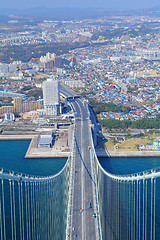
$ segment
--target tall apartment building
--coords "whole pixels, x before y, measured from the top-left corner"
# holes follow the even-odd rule
[[[0,107],[0,115],[6,113],[14,113],[15,111],[14,110],[14,106],[4,106]]]
[[[16,113],[14,112],[21,113],[28,112],[38,110],[36,109],[41,109],[42,107],[42,102],[40,101],[35,101],[27,100],[23,101],[22,98],[18,97],[19,98],[14,98],[14,106],[4,106],[0,107],[0,114],[9,113]]]
[[[22,98],[18,97],[19,98],[15,98],[14,101],[14,111],[18,113],[19,113],[23,112],[23,109]]]
[[[46,112],[46,115],[59,115],[60,113],[60,88],[59,81],[51,79],[46,79],[48,80],[43,83],[43,92],[44,108]]]
[[[61,56],[56,56],[56,54],[52,53],[52,54],[48,52],[45,56],[41,56],[40,59],[41,65],[45,71],[50,72],[52,72],[53,71],[55,67],[61,67],[63,65],[69,65],[70,63],[70,61],[68,59],[60,57]]]

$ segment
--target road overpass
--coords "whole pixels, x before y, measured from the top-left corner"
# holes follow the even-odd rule
[[[73,90],[67,89],[61,86],[60,89],[60,95],[65,98],[70,99],[74,99],[82,97],[81,96],[72,91]]]

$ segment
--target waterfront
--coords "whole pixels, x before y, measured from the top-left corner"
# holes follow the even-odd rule
[[[109,158],[99,158],[99,160],[103,168],[107,171],[114,174],[130,174],[145,171],[151,169],[160,168],[160,157],[111,157]]]
[[[0,164],[0,168],[17,172],[22,173],[34,175],[46,176],[55,174],[59,172],[63,167],[66,161],[66,158],[62,158],[36,159],[26,159],[24,158],[27,150],[30,143],[30,140],[1,140],[0,143],[0,149],[1,155]]]
[[[138,237],[143,235],[142,227],[147,221],[147,227],[145,227],[145,231],[147,234],[147,240],[150,240],[151,222],[151,215],[152,210],[156,209],[156,221],[154,225],[155,227],[155,239],[157,239],[160,234],[159,227],[159,214],[160,210],[159,205],[159,201],[160,197],[159,192],[159,179],[156,180],[158,184],[152,186],[152,182],[148,181],[147,185],[137,181],[134,186],[132,182],[128,183],[120,182],[118,184],[119,188],[117,188],[117,182],[109,178],[105,181],[106,177],[102,173],[100,178],[103,182],[100,187],[104,186],[103,197],[100,205],[104,211],[101,214],[103,218],[104,212],[108,212],[108,217],[112,218],[112,215],[114,211],[113,225],[115,229],[113,229],[116,234],[118,234],[117,229],[121,227],[126,235],[137,236],[132,239],[138,239]],[[37,214],[37,201],[44,211],[40,223],[44,222],[44,216],[48,219],[48,223],[50,223],[50,217],[48,218],[50,211],[49,206],[51,207],[53,216],[59,216],[53,219],[56,221],[56,226],[59,226],[59,221],[63,220],[63,229],[65,229],[66,219],[66,211],[64,215],[66,208],[66,194],[64,189],[67,189],[65,185],[66,181],[65,175],[61,175],[53,181],[55,182],[42,183],[42,185],[38,185],[38,191],[36,190],[37,185],[33,183],[27,185],[23,182],[15,182],[15,188],[11,182],[4,180],[4,197],[9,206],[10,198],[13,194],[13,190],[16,194],[16,199],[15,208],[17,209],[16,216],[16,223],[19,223],[19,214],[18,210],[22,203],[26,206],[24,217],[22,213],[22,223],[27,222],[28,226],[32,226],[31,230],[27,229],[23,230],[26,237],[30,232],[34,235],[29,239],[35,239],[34,236],[36,227],[33,225],[35,216],[38,220],[39,215],[34,215],[35,210]],[[25,159],[24,156],[30,143],[27,139],[23,141],[0,141],[0,146],[2,158],[0,163],[5,168],[26,173],[40,175],[51,175],[54,171],[58,172],[63,159]],[[139,158],[111,158],[99,159],[106,170],[116,174],[125,174],[145,170],[151,168],[158,168],[160,163],[160,158]],[[7,239],[11,239],[11,230],[9,226],[11,221],[9,211],[11,210],[6,206],[6,219],[7,235]],[[63,231],[57,228],[53,228],[51,232],[56,237],[52,239],[64,239],[64,236],[61,235]],[[29,208],[27,204],[30,200],[31,202],[34,213],[30,213],[30,218],[27,217],[26,212]],[[156,189],[156,201],[152,208],[149,207],[152,206],[150,198],[153,196],[153,189]],[[119,213],[123,212],[121,224],[118,221],[118,215],[116,215],[117,207],[118,205]],[[131,230],[129,224],[125,225],[126,229],[123,229],[124,225],[123,223],[128,221],[136,227]],[[141,198],[143,191],[144,191],[147,202],[143,203],[143,199]],[[135,223],[135,219],[144,224],[141,225]],[[110,206],[110,199],[107,203],[108,196],[112,200],[112,204]],[[107,228],[102,225],[102,232]],[[43,204],[47,200],[45,208],[43,208]],[[39,232],[39,226],[36,222],[37,230]],[[19,195],[23,200],[17,200]],[[52,195],[52,205],[49,200]],[[18,232],[16,236],[20,236],[21,232]],[[147,208],[148,215],[144,213]],[[107,224],[106,220],[102,221]],[[148,184],[147,190],[145,189]],[[45,199],[42,198],[46,195]],[[132,201],[128,201],[129,198]],[[136,209],[140,209],[137,212]],[[10,186],[11,183],[11,189],[10,191]]]
[[[1,160],[0,161],[0,168],[4,168],[4,169],[27,174],[36,175],[46,176],[55,174],[59,172],[63,167],[66,161],[66,158],[51,158],[43,159],[45,158],[39,159],[41,158],[35,159],[25,159],[24,157],[30,144],[30,140],[1,140],[0,143]],[[109,158],[98,158],[103,168],[107,171],[116,174],[127,174],[139,172],[160,167],[160,157],[113,157]]]
[[[65,233],[67,213],[67,198],[68,184],[66,180],[66,170],[64,172],[52,180],[40,183],[28,182],[24,182],[1,180],[0,192],[1,200],[5,202],[5,205],[1,204],[1,211],[3,205],[3,212],[1,218],[3,226],[1,224],[1,231],[6,234],[6,240],[13,239],[14,234],[16,239],[22,239],[22,234],[24,239],[34,240],[39,232],[41,232],[40,239],[48,239],[61,240],[65,238]],[[32,175],[45,176],[53,175],[59,172],[63,167],[67,159],[56,158],[52,159],[25,159],[25,155],[31,140],[0,140],[0,150],[1,154],[0,167],[9,170]],[[39,215],[37,208],[41,210]],[[12,213],[11,215],[11,209],[13,210]],[[48,229],[46,234],[46,228]]]

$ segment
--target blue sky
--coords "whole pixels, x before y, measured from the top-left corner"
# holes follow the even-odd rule
[[[78,0],[80,1],[74,0],[26,0],[2,0],[0,6],[0,8],[12,8],[16,9],[38,7],[46,7],[53,8],[62,7],[87,8],[91,7],[98,8],[146,8],[154,7],[158,5],[160,5],[160,0]]]

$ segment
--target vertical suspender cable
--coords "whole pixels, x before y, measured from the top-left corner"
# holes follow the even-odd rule
[[[146,195],[146,200],[145,213],[145,240],[147,240],[147,179],[146,182],[146,192],[145,197]]]
[[[38,191],[38,185],[36,181],[35,184],[35,195],[34,199],[35,203],[35,228],[36,236],[36,240],[38,240],[38,232],[37,228],[38,224],[38,215],[37,217],[38,211],[38,201],[37,197]]]
[[[150,218],[151,224],[151,232],[150,230],[151,234],[150,232],[151,235],[150,240],[152,240],[153,232],[153,225],[152,227],[153,223],[153,205],[152,207],[153,203],[153,177],[151,180],[151,220]]]
[[[22,240],[22,220],[21,207],[21,193],[20,186],[20,182],[18,182],[18,186],[19,198],[19,226],[20,236],[20,240]]]
[[[29,222],[28,222],[29,236],[29,240],[31,239],[31,220],[30,207],[30,182],[28,182],[28,184],[26,185],[28,185],[27,189],[28,195],[28,218]]]
[[[136,239],[138,239],[139,227],[139,223],[138,222],[139,218],[138,213],[139,215],[139,183],[137,179],[137,198],[136,203],[137,207],[136,212]]]
[[[134,186],[134,182],[132,179],[132,189],[131,204],[131,240],[133,239],[134,240],[133,238],[134,234],[134,217],[133,214],[134,216],[133,212],[134,200],[134,189],[133,184]]]
[[[48,240],[49,240],[49,229],[50,231],[49,218],[50,214],[49,209],[50,205],[49,204],[50,201],[49,196],[49,181],[47,181],[47,222],[48,220],[47,227],[47,236]]]
[[[12,184],[11,180],[9,180],[10,188],[10,200],[11,214],[11,222],[12,236],[12,240],[14,240],[14,232],[13,219],[13,207],[12,194]]]
[[[52,217],[52,222],[51,226],[52,230],[52,234],[53,234],[54,224],[54,213],[53,215],[54,211],[54,207],[53,205],[51,209]],[[54,188],[53,179],[51,184],[52,194],[52,199],[51,197],[52,201],[52,205],[53,204],[54,192]]]
[[[17,234],[16,227],[16,214],[15,201],[15,187],[14,183],[15,183],[13,180],[13,208],[14,222],[14,228],[15,240],[17,239],[16,234]]]
[[[41,185],[40,184],[42,183],[38,183],[38,195],[37,199],[38,205],[38,224],[37,228],[38,230],[38,234],[39,238],[38,239],[40,240],[41,238],[40,232],[41,226],[41,204],[40,200],[41,196]]]
[[[46,208],[47,206],[47,213],[46,211],[47,215],[47,229],[46,227],[47,231],[47,239],[49,240],[49,188],[48,184],[49,182],[48,181],[46,182],[47,186],[47,199],[46,204],[47,202],[46,206],[47,204]]]
[[[20,184],[21,192],[21,201],[22,215],[22,234],[23,240],[24,240],[24,213],[23,200],[23,187],[22,180]]]
[[[121,237],[121,181],[120,179],[119,186],[119,240]],[[123,188],[122,187],[122,189],[123,189]]]
[[[3,224],[2,213],[2,209],[1,196],[0,199],[0,221],[1,235],[1,239],[3,240]]]
[[[34,239],[36,239],[36,235],[35,226],[35,214],[36,208],[35,210],[36,206],[35,195],[35,182],[31,183],[33,184],[33,227]]]
[[[130,237],[131,222],[130,215],[131,215],[130,210],[131,212],[131,205],[130,200],[131,202],[130,189],[130,182],[128,182],[128,240],[130,240],[131,235]]]
[[[123,202],[122,205],[123,203],[122,207],[124,207],[121,209],[125,209],[122,211],[125,212],[125,222],[127,220],[126,215],[127,217],[127,211],[126,196],[127,196],[126,191],[126,182],[125,181],[121,184],[123,184],[123,193],[124,191],[123,196],[124,200],[123,198]],[[122,237],[124,233],[126,237],[128,234],[127,235],[128,228],[128,226],[126,226],[127,229],[123,230],[122,235]]]
[[[6,240],[6,229],[5,216],[5,206],[4,193],[3,178],[2,181],[2,200],[3,214],[3,230],[4,240]]]
[[[143,178],[143,238],[141,239],[145,239],[145,200],[144,202],[145,196],[145,181]]]
[[[141,240],[141,181],[139,181],[139,240]]]
[[[26,210],[26,239],[28,240],[29,238],[28,233],[29,235],[28,230],[28,202],[27,189],[27,184],[25,181],[25,196],[26,208],[25,206]]]
[[[156,228],[155,230],[156,226],[155,228],[156,223],[155,219],[156,221],[156,179],[154,179],[154,222],[153,227],[154,225],[153,232],[153,240],[156,240]]]
[[[30,189],[31,203],[31,209],[30,207],[31,215],[31,228],[32,240],[33,238],[33,233],[34,235],[33,228],[33,184],[31,181],[30,186],[31,186]]]
[[[43,224],[43,219],[45,219],[44,213],[45,209],[44,210],[45,205],[44,207],[44,202],[45,198],[43,193],[44,193],[45,184],[44,181],[41,185],[41,199],[42,197],[41,206],[41,226],[42,234],[43,232],[41,239],[42,237],[45,238],[44,234],[44,230],[45,226],[46,223]]]
[[[136,197],[135,184],[135,180],[134,183],[134,239],[137,239],[135,238],[136,236],[136,205],[135,200],[136,202]]]
[[[116,212],[117,220],[116,218],[117,222],[117,224],[116,222],[117,226],[117,232],[116,236],[117,234],[116,238],[118,238],[119,234],[119,179],[117,182],[118,187],[117,185],[117,214]]]
[[[50,205],[49,214],[49,239],[51,239],[51,207],[52,209],[51,202],[51,180],[49,180],[49,207]]]

